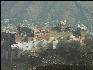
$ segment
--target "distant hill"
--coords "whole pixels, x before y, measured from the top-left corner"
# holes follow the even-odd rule
[[[72,25],[80,23],[81,25],[81,23],[89,27],[93,24],[93,2],[91,1],[2,1],[1,4],[1,19],[8,18],[17,18],[16,21],[15,25],[16,24],[17,24],[21,22],[26,19],[26,21],[27,19],[29,23],[32,23],[40,25],[40,24],[44,25],[44,23],[49,21],[50,23],[48,24],[52,25],[55,25],[57,22],[58,19],[59,21],[62,20],[66,19],[68,24],[72,24]]]

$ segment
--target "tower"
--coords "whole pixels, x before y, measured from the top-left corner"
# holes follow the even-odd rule
[[[86,37],[87,33],[87,30],[81,30],[81,32],[80,43],[81,45],[85,45],[84,41]]]

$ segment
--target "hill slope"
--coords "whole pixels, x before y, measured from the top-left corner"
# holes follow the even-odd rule
[[[2,1],[1,4],[1,16],[2,18],[0,19],[9,18],[17,18],[16,22],[17,20],[18,22],[16,23],[19,23],[23,21],[25,19],[27,19],[29,23],[41,24],[45,24],[44,23],[49,21],[50,23],[50,25],[54,25],[56,24],[56,20],[62,20],[66,19],[68,24],[70,23],[74,25],[75,24],[82,23],[89,27],[90,26],[93,24],[93,2],[91,1],[81,1],[83,2],[75,1],[36,1],[38,2],[34,1]]]

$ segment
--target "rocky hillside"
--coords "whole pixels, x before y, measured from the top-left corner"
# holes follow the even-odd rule
[[[24,21],[22,20],[28,20],[28,22],[32,24],[33,23],[39,25],[41,24],[44,25],[44,23],[49,22],[50,25],[55,25],[58,21],[66,19],[68,24],[72,24],[72,25],[80,23],[81,25],[81,23],[84,24],[89,27],[93,24],[93,2],[91,1],[2,1],[1,4],[1,15],[2,19],[1,17],[2,20],[6,18],[11,19],[16,18],[15,22],[12,24],[21,23]]]

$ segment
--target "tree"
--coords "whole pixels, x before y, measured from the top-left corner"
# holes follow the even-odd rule
[[[89,39],[87,39],[85,40],[86,46],[81,47],[80,52],[81,59],[81,63],[84,64],[93,65],[93,38]]]
[[[42,65],[51,64],[60,64],[58,63],[62,64],[66,62],[65,61],[64,58],[61,57],[54,53],[50,54],[52,53],[48,54],[48,56],[44,57],[41,59],[41,63]]]
[[[64,41],[60,41],[58,45],[58,47],[56,51],[58,55],[59,55],[64,58],[67,64],[73,63],[71,64],[75,63],[73,64],[79,63],[80,55],[79,49],[80,47],[80,43],[77,41],[66,42]]]

